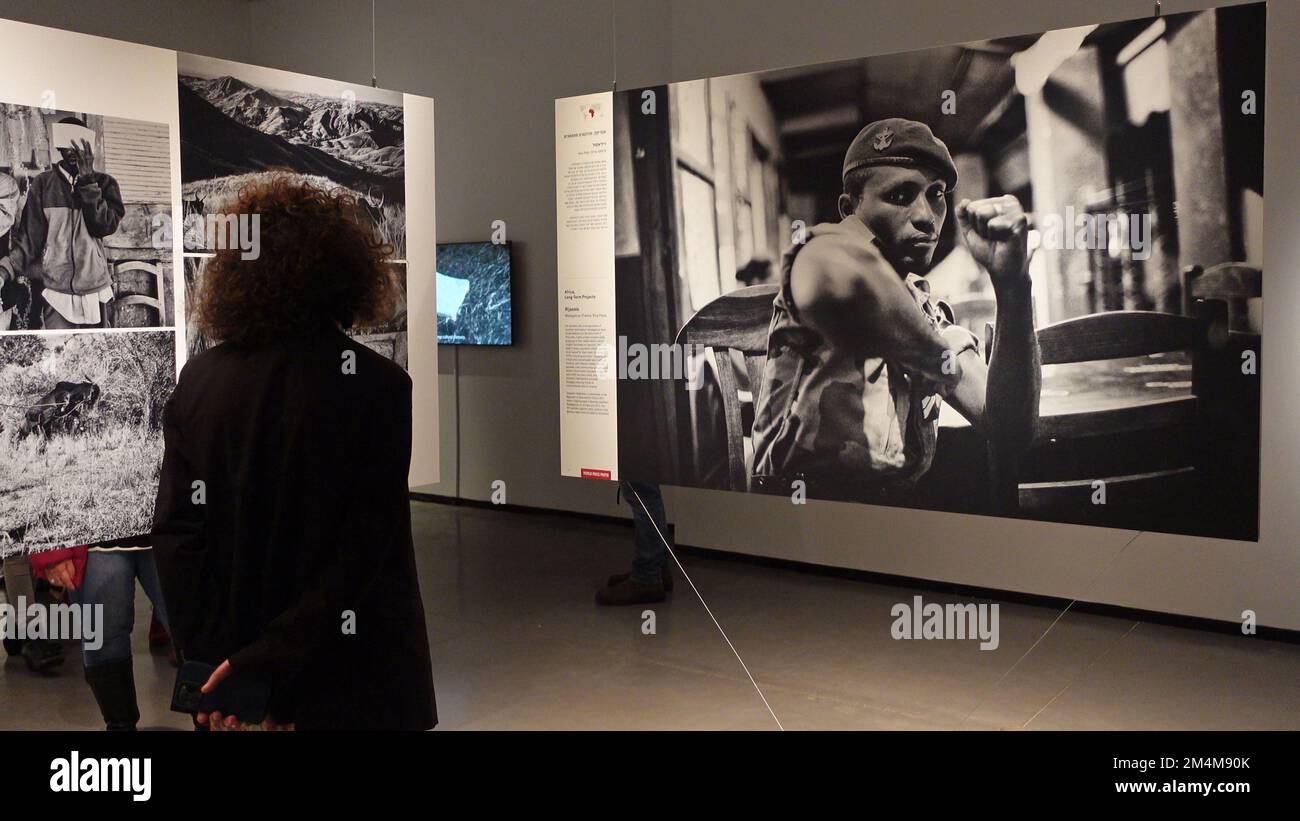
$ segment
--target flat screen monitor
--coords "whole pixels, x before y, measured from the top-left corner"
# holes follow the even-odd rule
[[[463,242],[437,244],[437,309],[438,343],[442,345],[512,345],[511,255],[509,243]]]

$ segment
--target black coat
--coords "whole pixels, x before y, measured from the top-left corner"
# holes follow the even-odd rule
[[[357,728],[429,729],[437,722],[427,635],[414,558],[407,483],[411,449],[412,381],[400,367],[334,329],[252,349],[220,345],[189,360],[164,411],[165,449],[152,538],[174,640],[182,658],[216,664],[229,658],[235,675],[272,682],[271,716],[296,723],[299,730]]]

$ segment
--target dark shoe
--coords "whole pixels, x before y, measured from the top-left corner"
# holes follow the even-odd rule
[[[670,566],[670,562],[666,560],[662,568],[661,576],[663,588],[667,592],[672,592],[674,587],[674,581]],[[621,573],[612,575],[607,579],[607,586],[612,587],[626,580],[630,579],[631,573]]]
[[[108,731],[134,731],[140,718],[137,704],[131,658],[85,668],[85,676],[98,705]]]
[[[28,640],[23,643],[21,653],[29,670],[34,673],[46,673],[63,664],[64,660],[64,654],[61,645],[57,642],[49,640]]]
[[[596,594],[596,603],[600,605],[615,606],[663,602],[666,598],[665,587],[661,584],[643,584],[633,581],[630,577],[599,589]]]

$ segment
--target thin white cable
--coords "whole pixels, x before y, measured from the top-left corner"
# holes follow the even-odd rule
[[[680,572],[692,589],[717,629],[735,656],[772,717],[780,730],[784,732],[784,727],[774,712],[764,694],[738,652],[680,562],[673,549],[659,529],[643,500],[631,484],[624,484],[633,493],[664,545]]]
[[[989,697],[1018,666],[1047,636],[1064,617],[1079,599],[1075,598],[1070,601],[1047,629],[988,690],[986,694],[962,720],[961,725],[965,725],[978,709],[986,703]],[[1118,551],[1102,569],[1085,587],[1085,594],[1100,580],[1130,545],[1134,543],[1145,531],[1139,531]],[[1066,689],[1074,683],[1075,680],[1066,685]]]
[[[1062,695],[1079,680],[1083,678],[1094,666],[1139,626],[1141,622],[1134,622],[1127,632],[1091,661],[1079,675],[1064,686],[1045,704],[1032,716],[1021,725],[1021,730],[1025,729],[1044,712]]]

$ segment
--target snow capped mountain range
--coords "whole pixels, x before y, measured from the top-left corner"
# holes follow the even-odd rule
[[[295,92],[268,90],[228,75],[211,78],[181,75],[180,82],[231,119],[265,134],[281,137],[291,143],[310,146],[379,177],[401,177],[404,165],[403,110],[398,106]]]

